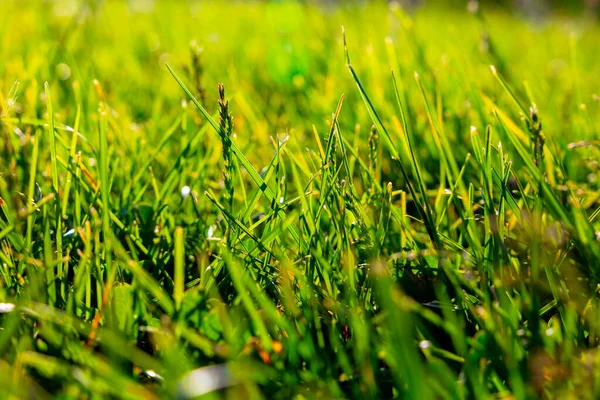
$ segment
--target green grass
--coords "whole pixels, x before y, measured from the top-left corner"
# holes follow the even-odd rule
[[[5,398],[226,398],[364,398],[457,399],[600,398],[599,339],[600,230],[599,131],[600,123],[599,25],[585,16],[547,15],[544,20],[527,21],[503,9],[483,6],[473,15],[464,8],[424,7],[410,13],[384,2],[338,6],[294,3],[157,2],[151,10],[142,10],[144,2],[106,1],[23,2],[0,0],[0,367],[0,397]]]

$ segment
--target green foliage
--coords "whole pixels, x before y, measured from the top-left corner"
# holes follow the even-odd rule
[[[107,1],[18,2],[0,1],[0,293],[0,397],[5,398],[291,398],[598,398],[600,322],[598,294],[600,255],[599,110],[599,27],[586,17],[550,16],[531,23],[495,8],[418,7],[411,16],[394,3],[342,4]]]

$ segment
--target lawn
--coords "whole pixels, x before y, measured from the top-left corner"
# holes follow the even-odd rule
[[[490,2],[458,1],[403,8],[394,2],[254,2],[118,0],[0,0],[0,398],[71,399],[247,398],[282,399],[344,398],[471,399],[600,398],[600,50],[600,23],[591,13],[566,7],[550,9],[536,16]]]

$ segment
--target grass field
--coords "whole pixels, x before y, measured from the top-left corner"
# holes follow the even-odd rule
[[[600,164],[600,25],[590,17],[551,13],[531,21],[503,8],[426,6],[409,12],[387,2],[329,4],[135,1],[0,1],[0,398],[124,399],[193,398],[362,398],[459,399],[600,398]]]

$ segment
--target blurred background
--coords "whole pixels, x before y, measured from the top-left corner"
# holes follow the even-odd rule
[[[540,18],[549,14],[557,13],[578,15],[584,13],[596,17],[600,17],[600,0],[382,0],[385,2],[391,3],[395,2],[408,10],[423,6],[446,7],[454,8],[477,7],[481,5],[487,8],[502,8],[508,11],[514,11],[524,16]],[[316,3],[328,3],[332,4],[349,3],[344,0],[305,0],[305,2]],[[372,0],[369,2],[377,2],[377,0]]]
[[[480,2],[482,5],[500,7],[514,10],[528,15],[539,16],[549,12],[579,13],[583,12],[598,15],[599,6],[600,0],[484,0],[476,1],[454,0],[393,0],[398,2],[405,7],[413,7],[424,4],[440,6],[451,6],[460,7],[471,3],[471,7]]]
[[[596,17],[600,16],[600,0],[350,0],[300,0],[294,1],[286,0],[262,1],[268,3],[288,3],[293,2],[319,4],[333,4],[337,5],[361,3],[398,3],[404,8],[409,9],[424,6],[447,7],[456,8],[475,7],[479,4],[486,7],[496,7],[530,16],[542,16],[548,13],[559,13],[576,14],[587,13]],[[158,0],[127,0],[133,9],[151,11],[156,4]],[[59,4],[68,11],[70,4],[79,3],[74,0],[53,0],[45,3]],[[191,5],[204,3],[202,0],[186,0]],[[87,1],[91,4],[102,4],[106,0]],[[220,3],[214,0],[210,3]]]

